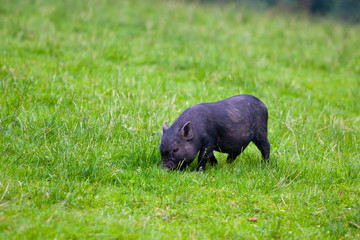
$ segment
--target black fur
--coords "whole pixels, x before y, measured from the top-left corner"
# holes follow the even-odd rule
[[[163,135],[161,141],[160,149],[163,167],[170,169],[178,168],[182,169],[191,163],[199,152],[197,170],[205,170],[206,163],[217,164],[217,161],[213,154],[213,151],[228,153],[227,162],[230,163],[252,142],[256,145],[261,152],[264,161],[268,160],[270,156],[270,145],[267,136],[267,130],[268,112],[265,104],[255,97],[250,95],[237,95],[218,102],[197,104],[185,110],[175,121],[170,128],[165,121],[163,128]]]

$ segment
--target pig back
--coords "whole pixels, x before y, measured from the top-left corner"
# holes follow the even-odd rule
[[[234,152],[248,145],[254,138],[258,132],[266,131],[268,114],[265,104],[255,97],[250,95],[238,95],[218,102],[210,103],[204,103],[204,105],[210,114],[208,116],[209,125],[216,129],[211,130],[216,133],[216,142],[219,151],[226,152]]]

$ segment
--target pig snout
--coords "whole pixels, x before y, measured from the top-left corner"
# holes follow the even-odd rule
[[[168,162],[164,162],[162,165],[163,168],[165,169],[172,170],[174,168],[173,164],[172,164]]]
[[[179,162],[178,162],[175,160],[162,160],[162,167],[169,170],[174,170],[178,168],[181,170],[182,169],[186,167],[187,165],[184,160],[183,160]]]
[[[176,168],[176,165],[174,161],[167,159],[162,159],[162,167],[169,170],[172,170]]]

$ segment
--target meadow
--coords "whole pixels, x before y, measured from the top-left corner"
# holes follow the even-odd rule
[[[112,0],[46,1],[4,0],[0,5],[0,239],[330,239],[360,239],[360,26],[333,20],[283,12],[279,8],[262,11],[230,4],[223,5],[171,0]],[[162,169],[159,148],[162,124],[167,121],[171,124],[182,111],[193,104],[216,101],[238,94],[252,94],[261,99],[269,109],[269,140],[271,144],[271,156],[269,165],[262,164],[259,150],[252,144],[230,165],[226,164],[226,155],[218,153],[219,165],[208,166],[204,173],[195,171],[196,161],[186,171],[167,171]]]

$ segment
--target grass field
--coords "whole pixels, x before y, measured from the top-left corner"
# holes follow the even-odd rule
[[[232,5],[205,5],[175,1],[122,0],[56,1],[36,0],[32,1],[5,0],[0,5],[0,239],[248,239],[360,239],[360,27],[330,20],[281,13],[276,10],[260,12]],[[196,161],[186,171],[172,172],[161,169],[159,147],[163,121],[172,123],[183,110],[196,103],[220,100],[236,94],[252,94],[261,99],[269,108],[269,139],[272,146],[270,164],[262,166],[260,153],[253,144],[231,165],[226,165],[226,155],[216,154],[220,165],[207,167],[206,173],[195,172]]]

